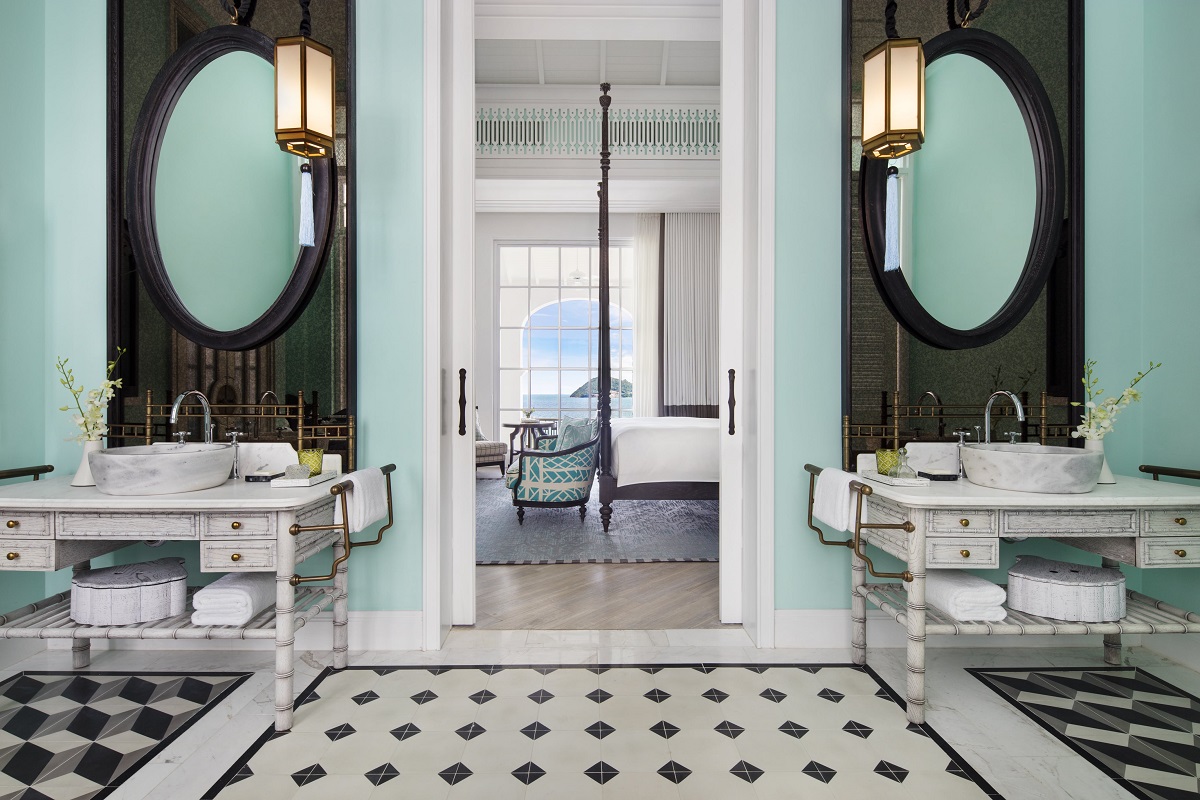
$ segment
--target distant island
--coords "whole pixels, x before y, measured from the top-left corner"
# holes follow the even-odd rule
[[[592,379],[574,391],[570,396],[574,398],[597,396],[600,378],[597,377]],[[631,381],[611,378],[611,390],[614,395],[619,391],[621,397],[626,398],[632,397],[633,389]]]

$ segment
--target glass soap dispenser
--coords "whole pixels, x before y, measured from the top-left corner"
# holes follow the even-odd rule
[[[899,461],[897,465],[893,470],[889,472],[889,477],[900,479],[914,479],[918,477],[916,471],[908,464],[908,454],[906,448],[901,448],[898,452]]]

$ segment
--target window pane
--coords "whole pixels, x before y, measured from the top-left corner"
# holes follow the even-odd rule
[[[564,370],[562,374],[563,396],[562,402],[564,409],[564,415],[573,416],[586,416],[589,409],[595,407],[594,399],[588,395],[589,372],[585,370],[568,371]],[[573,396],[577,391],[581,395],[577,397]]]
[[[500,326],[505,327],[515,327],[519,328],[525,325],[528,314],[528,289],[500,288]]]
[[[575,289],[563,288],[562,293],[564,299],[560,306],[561,318],[561,326],[565,328],[584,328],[589,327],[589,307],[587,295],[587,289]]]
[[[599,286],[599,247],[589,248],[590,256],[591,274],[590,285],[594,287]]]
[[[531,284],[539,286],[559,286],[558,247],[533,247],[531,251]]]
[[[561,249],[562,281],[562,286],[587,286],[589,279],[589,248],[571,247],[565,247]]]
[[[622,369],[632,370],[634,366],[635,351],[634,344],[634,340],[635,332],[631,330],[626,330],[622,332],[622,342],[620,354],[620,362]]]
[[[528,393],[528,373],[520,370],[500,369],[500,408],[516,409],[521,408]]]
[[[557,288],[532,288],[530,292],[531,315],[530,322],[531,327],[548,327],[555,328],[559,327],[559,297]]]
[[[527,364],[525,351],[525,336],[524,331],[504,329],[499,332],[499,343],[500,347],[499,358],[499,366],[504,367],[521,367]]]
[[[531,378],[531,399],[529,407],[534,408],[536,416],[557,416],[559,401],[559,372],[555,370],[533,370]]]
[[[516,286],[523,286],[528,284],[528,273],[529,247],[501,246],[499,250],[500,276],[501,285]]]
[[[621,286],[631,287],[635,285],[636,269],[636,264],[634,254],[634,249],[631,247],[621,247],[621,261],[622,265],[621,274]]]
[[[610,247],[609,268],[609,283],[610,287],[620,286],[619,277],[623,269],[621,248]]]
[[[585,368],[589,366],[589,335],[587,330],[563,330],[561,334],[562,354],[562,364],[564,368],[572,367]]]
[[[559,332],[555,330],[536,330],[531,331],[531,367],[559,367],[558,347],[559,343]]]

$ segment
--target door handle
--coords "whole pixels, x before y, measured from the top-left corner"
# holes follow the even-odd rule
[[[464,368],[460,368],[459,373],[459,388],[460,392],[458,401],[460,418],[459,420],[458,433],[461,436],[465,436],[467,431],[466,424],[466,407],[467,403],[465,395],[467,370]]]
[[[735,369],[728,369],[729,387],[729,395],[728,399],[729,415],[729,421],[728,434],[732,436],[735,432],[734,410],[736,405],[735,392]]]

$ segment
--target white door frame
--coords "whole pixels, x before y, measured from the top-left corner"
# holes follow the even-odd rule
[[[742,152],[731,152],[723,145],[723,174],[726,157],[750,174],[732,192],[722,188],[722,258],[752,259],[754,278],[744,289],[755,314],[746,332],[752,342],[751,359],[738,364],[738,422],[742,436],[751,436],[740,491],[752,535],[722,544],[722,558],[737,566],[737,575],[722,574],[722,620],[744,622],[757,647],[774,647],[774,448],[770,439],[774,410],[774,240],[775,0],[722,0],[721,17],[722,54],[728,65],[722,67],[723,94],[727,75],[751,95],[733,112],[738,130],[730,143]],[[441,270],[460,259],[452,250],[474,256],[474,180],[468,187],[463,175],[474,175],[474,148],[462,131],[449,130],[443,115],[460,116],[473,100],[473,0],[424,0],[424,148],[425,268],[423,562],[424,649],[439,649],[449,624],[474,624],[474,526],[455,525],[443,503],[443,491],[455,492],[454,479],[443,471],[441,432],[456,422],[457,377],[443,374],[443,339],[440,322],[446,298]],[[735,249],[726,249],[727,224],[736,218]],[[742,597],[743,575],[747,586],[757,586],[753,597]],[[730,109],[723,109],[725,131],[730,132]],[[447,581],[460,585],[448,592]]]

